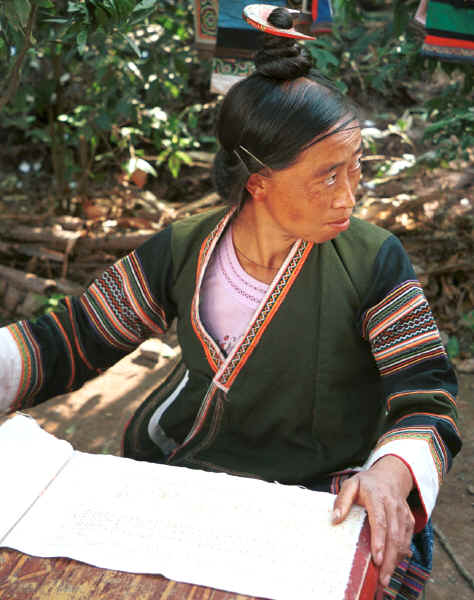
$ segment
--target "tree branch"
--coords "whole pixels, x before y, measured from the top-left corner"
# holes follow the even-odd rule
[[[0,111],[15,95],[19,85],[21,68],[27,52],[32,45],[32,40],[31,42],[33,28],[37,9],[37,6],[34,2],[31,7],[25,32],[25,42],[23,47],[16,60],[11,72],[10,79],[5,94],[0,97]]]

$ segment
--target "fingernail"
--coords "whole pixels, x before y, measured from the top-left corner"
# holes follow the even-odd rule
[[[385,588],[386,587],[388,586],[390,581],[390,577],[389,575],[385,575],[382,579],[382,584]]]
[[[333,512],[333,521],[338,521],[340,518],[341,514],[340,509],[336,508]]]
[[[381,551],[376,554],[376,562],[379,566],[382,563],[383,559],[383,555]]]

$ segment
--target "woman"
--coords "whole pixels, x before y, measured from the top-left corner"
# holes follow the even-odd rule
[[[176,316],[186,375],[169,383],[166,402],[143,405],[127,428],[124,443],[126,456],[296,484],[338,493],[334,508],[334,523],[342,522],[354,502],[365,505],[370,519],[372,554],[389,597],[417,598],[430,569],[429,519],[440,483],[460,445],[455,419],[456,380],[445,354],[434,320],[406,255],[397,239],[388,232],[351,217],[360,176],[361,134],[355,109],[341,94],[311,70],[311,62],[289,38],[272,37],[256,57],[257,72],[232,88],[223,102],[216,130],[221,146],[213,168],[217,190],[233,204],[230,209],[213,211],[175,223],[107,270],[79,299],[65,299],[62,311],[31,322],[24,321],[0,330],[0,346],[3,350],[3,409],[12,410],[33,404],[76,387],[126,354],[151,334],[162,332]],[[286,10],[277,8],[269,18],[277,33],[292,26]]]

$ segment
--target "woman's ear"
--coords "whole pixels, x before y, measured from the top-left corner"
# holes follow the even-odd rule
[[[268,178],[263,175],[259,173],[252,173],[249,177],[245,186],[247,190],[253,199],[258,201],[263,199],[266,197],[268,182]]]

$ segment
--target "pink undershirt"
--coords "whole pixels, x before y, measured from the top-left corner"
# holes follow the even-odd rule
[[[235,251],[232,238],[232,228],[229,226],[218,243],[208,264],[202,285],[199,311],[203,325],[225,354],[229,353],[232,349],[243,337],[252,317],[256,311],[267,290],[268,285],[255,279],[246,273],[239,263]]]

